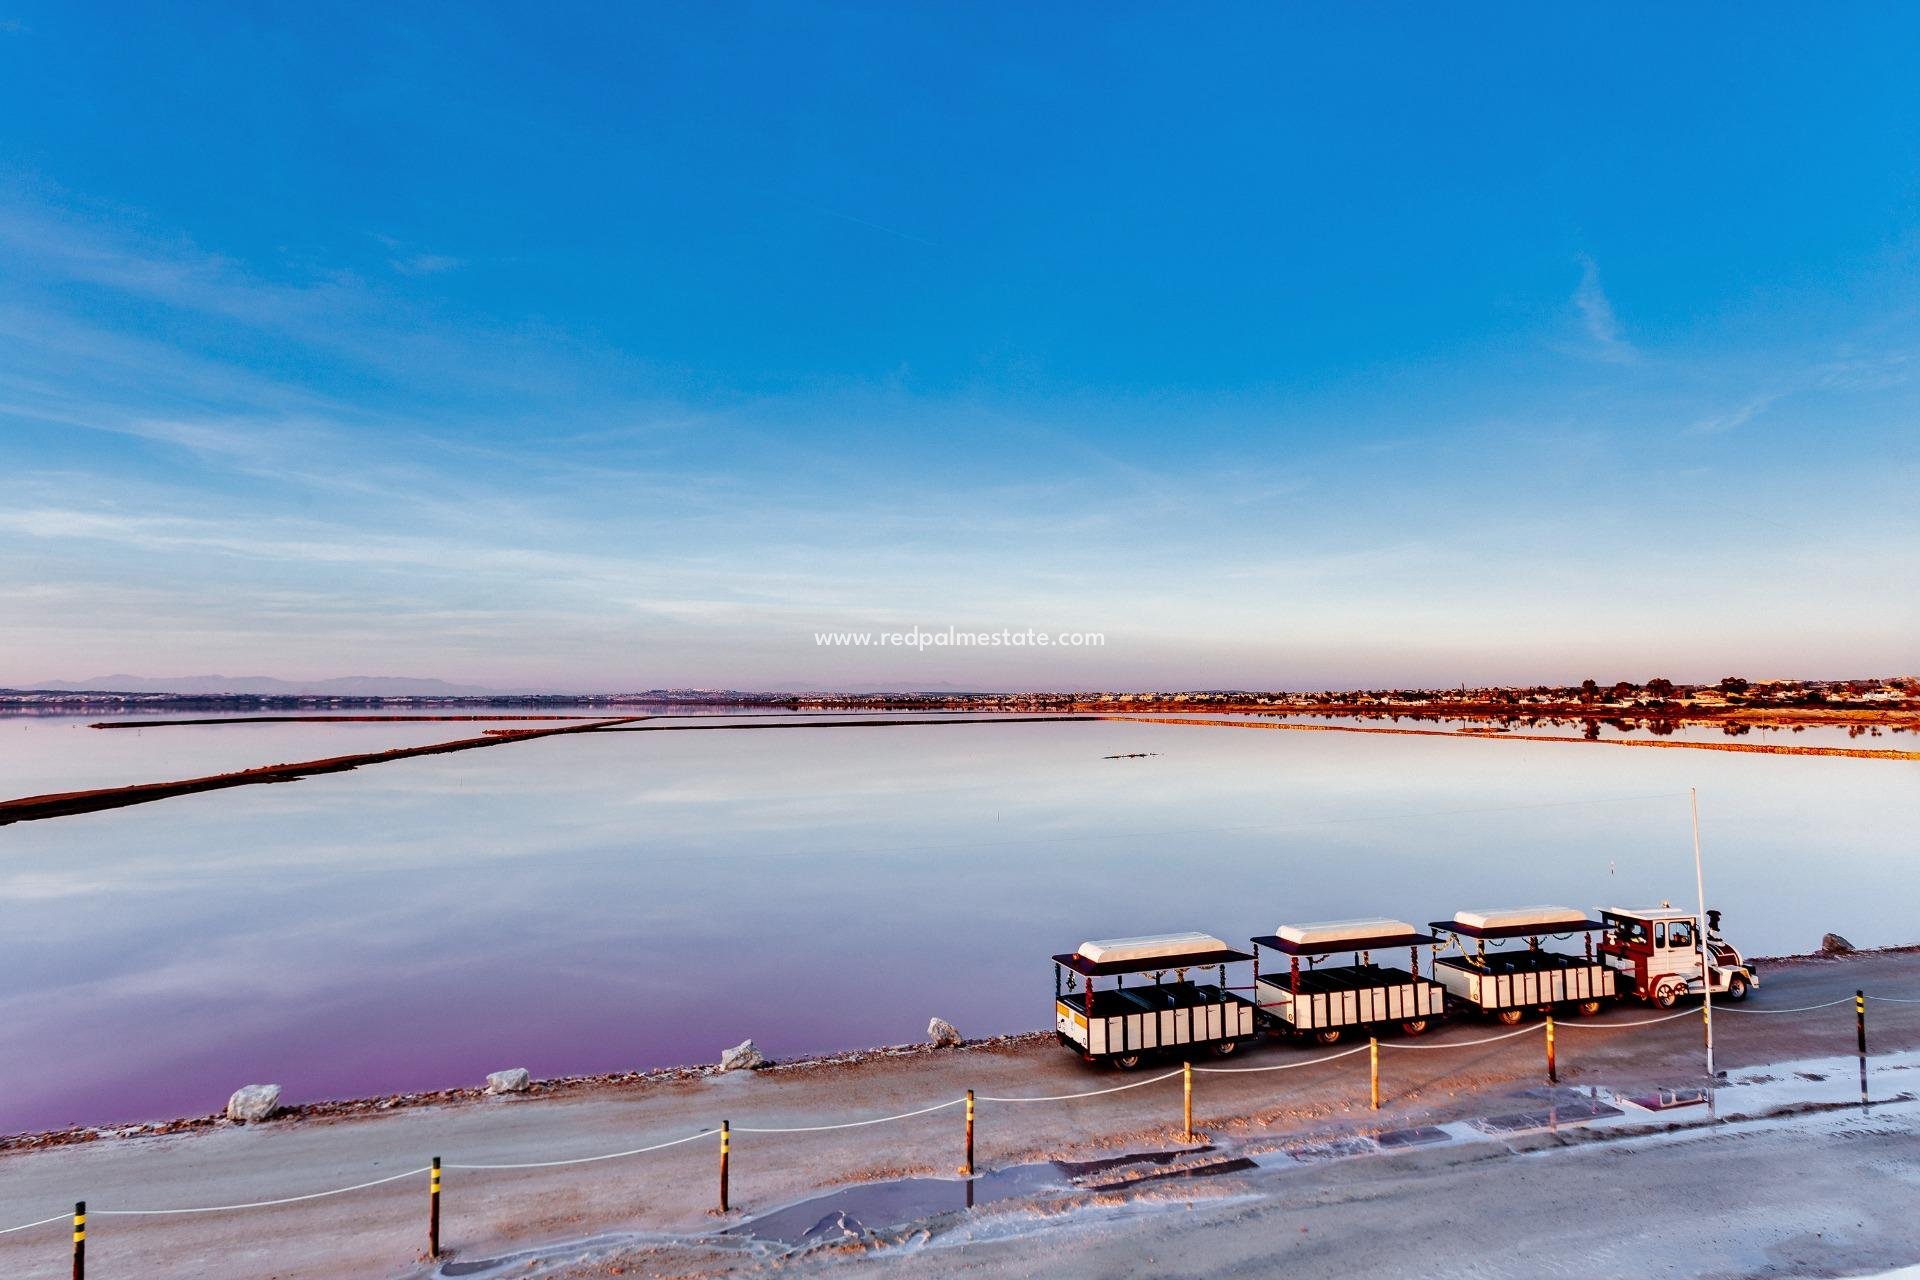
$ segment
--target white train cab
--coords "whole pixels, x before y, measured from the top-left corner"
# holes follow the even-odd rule
[[[1710,985],[1713,993],[1735,1002],[1744,1000],[1760,981],[1755,966],[1718,934],[1718,911],[1709,911],[1704,947],[1707,979],[1702,981],[1703,941],[1698,932],[1698,918],[1694,913],[1665,904],[1657,908],[1604,908],[1600,914],[1608,932],[1599,949],[1615,970],[1622,989],[1659,1008],[1670,1008],[1684,995],[1700,995]]]

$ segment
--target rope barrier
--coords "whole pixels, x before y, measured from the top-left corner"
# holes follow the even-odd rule
[[[1065,1101],[1114,1093],[1147,1086],[1183,1076],[1183,1071],[1176,1070],[1163,1075],[1106,1089],[1070,1094],[1024,1097],[997,1097],[982,1095],[976,1100],[984,1102],[1015,1103]]]
[[[1556,1027],[1562,1029],[1575,1029],[1610,1030],[1652,1025],[1685,1017],[1700,1017],[1700,1010],[1693,1008],[1687,1008],[1665,1016],[1629,1022],[1588,1023],[1576,1022],[1557,1022]]]
[[[166,1216],[213,1213],[275,1206],[320,1199],[345,1194],[429,1173],[429,1167],[424,1167],[348,1187],[276,1199],[229,1205],[184,1208],[141,1210],[90,1210],[92,1216]]]
[[[715,1134],[719,1131],[708,1127],[682,1138],[650,1146],[607,1154],[551,1161],[489,1164],[466,1164],[448,1163],[443,1165],[444,1169],[476,1171],[529,1169],[571,1166],[622,1158],[671,1148]]]
[[[925,1115],[965,1103],[966,1099],[962,1096],[945,1102],[917,1110],[890,1116],[826,1125],[791,1127],[755,1127],[733,1126],[732,1133],[773,1134],[824,1132],[876,1125]]]
[[[0,1235],[10,1234],[58,1222],[69,1220],[71,1216],[69,1213],[62,1213],[39,1221],[18,1226],[0,1229]]]
[[[1869,993],[1865,996],[1869,1000],[1901,1004],[1920,1004],[1920,1000],[1914,999],[1906,999],[1881,996]]]
[[[1193,1067],[1194,1072],[1230,1074],[1277,1071],[1312,1066],[1350,1056],[1367,1050],[1369,1046],[1364,1043],[1347,1050],[1313,1059],[1269,1066],[1224,1068],[1216,1067]]]
[[[1715,1013],[1754,1014],[1791,1014],[1815,1010],[1853,1003],[1853,997],[1847,996],[1842,998],[1814,1005],[1783,1009],[1763,1009],[1747,1008],[1726,1004],[1715,1004]]]
[[[1399,1044],[1384,1042],[1380,1043],[1382,1048],[1406,1051],[1430,1051],[1472,1047],[1512,1039],[1522,1035],[1544,1030],[1544,1023],[1524,1026],[1515,1031],[1471,1041],[1421,1045]]]

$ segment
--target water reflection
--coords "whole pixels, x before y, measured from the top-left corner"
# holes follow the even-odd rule
[[[1286,921],[1377,914],[1427,920],[1466,906],[1557,900],[1583,906],[1689,898],[1693,886],[1684,789],[1700,786],[1710,894],[1742,947],[1762,953],[1810,949],[1828,929],[1866,945],[1908,940],[1916,873],[1907,842],[1920,809],[1913,764],[1487,741],[1086,722],[567,736],[0,830],[1,1130],[210,1112],[241,1082],[277,1080],[292,1100],[469,1084],[506,1065],[549,1075],[704,1061],[749,1035],[775,1056],[916,1039],[936,1013],[975,1036],[1045,1023],[1048,953],[1087,937],[1195,927],[1243,938]]]

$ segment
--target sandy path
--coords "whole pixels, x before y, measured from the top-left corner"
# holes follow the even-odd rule
[[[914,1109],[975,1089],[983,1095],[1057,1094],[1100,1088],[1137,1079],[1089,1069],[1048,1041],[765,1073],[607,1087],[559,1097],[462,1103],[366,1117],[233,1127],[173,1136],[104,1141],[0,1156],[0,1227],[42,1218],[84,1197],[92,1206],[89,1264],[91,1276],[388,1276],[415,1271],[425,1239],[425,1176],[341,1197],[268,1209],[162,1218],[115,1218],[100,1211],[244,1202],[344,1186],[418,1168],[438,1154],[451,1163],[500,1163],[586,1156],[680,1137],[729,1117],[737,1127],[820,1124]],[[1224,1137],[1382,1128],[1483,1114],[1489,1093],[1543,1079],[1542,1037],[1536,1034],[1468,1050],[1382,1052],[1385,1111],[1367,1110],[1366,1054],[1296,1070],[1196,1077],[1196,1123]],[[554,1169],[447,1173],[444,1242],[467,1259],[607,1231],[702,1231],[714,1225],[715,1147],[708,1138],[653,1155]],[[952,1174],[961,1156],[961,1115],[956,1108],[896,1124],[816,1134],[735,1136],[732,1194],[736,1210],[755,1214],[835,1185],[911,1173]],[[1177,1145],[1180,1095],[1177,1081],[1069,1103],[980,1106],[978,1162],[986,1168],[1058,1156],[1085,1157]],[[1599,1021],[1564,1025],[1559,1040],[1563,1081],[1631,1088],[1698,1079],[1700,1026],[1692,1017],[1642,1029],[1596,1029],[1650,1014],[1631,1005]],[[1920,954],[1884,953],[1843,960],[1778,963],[1763,968],[1764,989],[1746,1008],[1783,1008],[1848,997],[1854,989],[1920,999]],[[1717,1022],[1721,1067],[1736,1067],[1851,1052],[1852,1010],[1843,1006],[1787,1017],[1724,1014]],[[0,1237],[0,1275],[66,1276],[69,1256],[62,1226]],[[1883,1052],[1920,1046],[1920,1005],[1872,1004],[1872,1047]],[[1234,1060],[1237,1067],[1306,1060],[1324,1053],[1276,1045]],[[1406,1043],[1430,1046],[1480,1038],[1498,1029],[1469,1024]]]

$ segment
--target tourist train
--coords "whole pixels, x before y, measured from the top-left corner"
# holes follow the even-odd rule
[[[1401,920],[1371,919],[1284,925],[1242,950],[1210,934],[1192,932],[1083,942],[1074,952],[1054,956],[1056,1037],[1084,1059],[1130,1070],[1151,1055],[1207,1051],[1225,1057],[1266,1036],[1332,1045],[1350,1036],[1419,1035],[1440,1021],[1476,1015],[1512,1026],[1533,1012],[1594,1016],[1615,1000],[1634,999],[1663,1008],[1704,993],[1739,1002],[1760,982],[1754,966],[1719,935],[1719,912],[1709,910],[1703,938],[1695,914],[1664,905],[1650,909],[1606,908],[1595,919],[1576,909],[1549,906],[1465,911],[1421,929]],[[1250,983],[1230,986],[1228,967],[1251,963]],[[1579,948],[1552,949],[1548,940],[1569,944],[1579,937]]]

